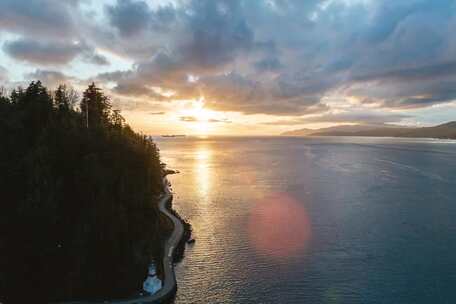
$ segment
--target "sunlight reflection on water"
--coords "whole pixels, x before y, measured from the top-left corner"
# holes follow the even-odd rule
[[[212,303],[368,303],[434,303],[455,302],[454,254],[456,247],[455,196],[456,146],[403,140],[358,138],[313,138],[305,139],[283,138],[166,138],[159,141],[164,163],[182,172],[169,177],[176,195],[172,206],[192,223],[196,244],[187,247],[184,260],[176,266],[178,287],[175,304]]]
[[[210,191],[212,177],[211,174],[211,169],[209,163],[211,160],[212,152],[208,146],[202,145],[197,148],[195,155],[195,168],[194,172],[195,176],[195,184],[199,185],[198,190],[201,199],[203,203],[205,202],[207,203],[209,191]]]

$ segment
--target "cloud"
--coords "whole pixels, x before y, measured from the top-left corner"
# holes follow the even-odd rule
[[[81,55],[83,60],[94,64],[103,65],[109,64],[106,58],[98,54],[84,42],[63,42],[47,41],[45,42],[24,38],[5,42],[3,49],[8,55],[15,59],[39,65],[63,65],[68,63],[75,59],[77,56]]]
[[[268,57],[270,58],[265,58],[258,61],[254,63],[255,68],[260,71],[276,71],[282,68],[283,67],[279,59],[274,57]]]
[[[117,1],[116,5],[108,5],[105,7],[106,11],[110,24],[118,30],[121,35],[126,37],[128,36],[135,35],[142,31],[146,29],[150,21],[150,17],[152,13],[145,1],[139,1],[123,0],[121,1]]]
[[[20,34],[42,36],[51,36],[56,38],[76,33],[75,22],[73,18],[79,1],[75,0],[66,1],[52,0],[29,0],[25,1],[17,0],[2,0],[0,3],[0,31],[7,31]]]
[[[294,92],[292,91],[284,91],[280,85],[275,82],[261,81],[257,81],[248,77],[234,73],[220,75],[202,78],[199,83],[199,91],[205,98],[207,106],[212,109],[222,111],[235,111],[247,114],[258,114],[256,113],[283,115],[300,115],[311,112],[318,111],[323,111],[326,109],[324,105],[320,104],[320,98],[311,93],[307,95],[305,91]]]
[[[375,124],[398,123],[405,119],[411,117],[407,115],[396,113],[386,113],[356,110],[355,111],[335,112],[329,112],[319,115],[314,115],[289,119],[282,119],[270,122],[266,122],[263,124],[272,125],[300,125],[314,123],[346,123],[369,124]]]
[[[101,74],[95,77],[99,81],[113,83],[112,92],[120,98],[127,96],[160,102],[204,98],[207,106],[213,110],[241,112],[245,114],[266,114],[298,117],[311,114],[329,119],[389,120],[396,117],[375,114],[363,117],[347,100],[344,110],[351,109],[357,116],[326,114],[337,112],[333,105],[325,103],[325,97],[337,93],[370,108],[363,111],[367,113],[392,108],[403,111],[448,102],[456,99],[456,35],[456,0],[425,1],[421,0],[398,1],[294,0],[190,0],[151,4],[144,0],[111,1],[105,5],[94,5],[87,1],[28,0],[2,0],[0,4],[0,29],[9,34],[3,48],[6,53],[17,60],[38,65],[58,65],[62,70],[70,64],[77,64],[75,59],[100,65],[110,63],[95,50],[102,49],[115,57],[134,62],[131,69]],[[33,35],[40,37],[39,41],[32,39]]]
[[[131,38],[140,34],[148,35],[147,30],[154,31],[166,31],[170,30],[177,17],[177,9],[171,5],[160,6],[153,10],[151,9],[146,1],[119,0],[113,5],[105,5],[105,13],[109,21],[109,24],[116,29],[122,38]]]
[[[118,91],[124,94],[139,95],[146,95],[150,93],[148,86],[157,86],[169,89],[178,89],[179,95],[188,95],[197,91],[187,81],[188,75],[192,74],[200,76],[220,72],[239,55],[248,53],[254,44],[253,33],[243,16],[241,3],[237,1],[189,1],[188,4],[177,7],[166,6],[152,10],[143,2],[119,2],[114,6],[108,6],[107,10],[110,20],[121,33],[134,33],[142,38],[138,45],[145,45],[144,49],[149,49],[149,57],[145,58],[140,55],[137,63],[131,73],[118,75]],[[129,19],[127,11],[133,11],[139,14],[140,6],[142,16],[137,22]],[[147,54],[147,51],[132,50],[125,50],[133,56],[140,54]],[[162,47],[151,46],[147,41],[158,41],[163,43]],[[163,29],[170,29],[166,36],[162,36]],[[124,19],[130,20],[124,23]]]
[[[2,66],[0,66],[0,84],[5,84],[8,80],[9,76],[8,78],[8,70]]]
[[[44,85],[49,87],[51,88],[55,88],[60,85],[63,84],[69,84],[73,83],[77,80],[73,77],[68,76],[63,73],[58,71],[46,70],[41,70],[39,69],[34,72],[30,73],[26,75],[26,79],[31,81],[40,80]]]
[[[97,54],[96,51],[88,49],[84,54],[82,59],[89,63],[102,66],[105,65],[110,65],[110,63],[106,57],[100,54]]]
[[[118,84],[114,87],[112,91],[117,94],[130,96],[141,97],[147,97],[150,99],[157,101],[170,101],[174,97],[165,95],[161,93],[157,90],[151,87],[141,84],[137,84],[132,81],[131,82],[127,81],[128,82],[123,82]]]
[[[395,123],[399,122],[404,119],[409,117],[408,115],[393,113],[384,113],[361,111],[348,111],[350,112],[334,113],[328,113],[323,115],[310,117],[304,119],[304,121],[309,122],[339,122],[362,123],[371,123],[376,124],[391,123]]]
[[[416,75],[401,82],[401,81],[391,79],[360,83],[351,87],[345,91],[345,94],[364,103],[373,103],[385,108],[407,109],[428,107],[435,104],[446,103],[456,100],[456,76],[450,75],[446,77],[440,77],[436,75],[432,78],[429,74],[425,80],[420,80],[424,75],[420,76]]]
[[[230,66],[242,56],[260,57],[252,62],[252,69],[259,72],[278,72],[286,66],[279,60],[280,53],[275,42],[270,39],[260,40],[255,39],[255,31],[248,19],[250,13],[247,2],[239,1],[190,1],[185,5],[175,8],[167,24],[175,28],[174,35],[170,34],[171,40],[167,44],[170,48],[158,51],[151,59],[139,62],[131,72],[117,75],[117,85],[114,90],[120,94],[135,96],[148,96],[160,100],[164,100],[151,91],[150,86],[156,86],[176,92],[175,99],[204,96],[209,107],[216,110],[235,111],[251,114],[260,113],[284,115],[301,115],[306,113],[309,107],[316,108],[325,92],[339,82],[339,75],[326,75],[320,71],[318,76],[294,71],[279,73],[275,79],[260,79],[251,71],[241,74],[231,70]],[[108,8],[108,11],[119,29],[125,26],[124,30],[144,34],[150,26],[143,17],[146,13],[152,21],[157,12],[150,9],[142,2],[127,2]],[[305,8],[314,9],[319,1],[306,4],[295,3],[289,7],[282,3],[273,9],[285,10],[299,19],[294,11]],[[139,11],[139,7],[143,8],[141,22],[124,24],[120,21],[128,17],[126,11]],[[199,76],[199,81],[188,83],[188,74]],[[268,6],[261,9],[272,10]],[[303,23],[309,25],[309,19]],[[272,12],[267,13],[272,17]]]
[[[232,121],[227,119],[209,119],[208,122],[215,123],[232,123]]]
[[[239,54],[243,51],[247,51],[252,47],[254,39],[254,34],[243,14],[242,6],[239,1],[213,1],[207,0],[199,1],[193,0],[191,8],[195,13],[186,15],[185,23],[189,26],[191,38],[182,45],[184,52],[181,56],[184,60],[193,60],[198,66],[207,68],[222,65],[233,60],[235,56]]]
[[[199,120],[194,116],[181,116],[179,119],[184,122],[198,122]]]
[[[52,64],[66,64],[75,58],[81,51],[81,47],[76,44],[61,43],[55,44],[50,44],[27,39],[18,39],[18,40],[6,42],[3,48],[8,55],[18,60],[30,62],[31,63],[47,65]]]
[[[353,80],[362,82],[375,80],[378,81],[397,82],[398,81],[416,81],[434,79],[438,77],[443,77],[456,75],[456,61],[451,60],[451,61],[432,64],[433,65],[426,65],[407,67],[402,68],[398,69],[393,67],[393,69],[386,71],[375,71],[369,74],[355,75],[353,76]]]
[[[212,123],[231,123],[231,121],[227,119],[214,119],[202,120],[194,116],[182,116],[178,119],[181,121],[186,122],[200,122],[202,121]]]

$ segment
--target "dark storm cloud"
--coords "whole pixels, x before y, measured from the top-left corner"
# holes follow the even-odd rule
[[[54,0],[2,0],[0,3],[0,30],[13,32],[21,34],[25,34],[60,37],[64,35],[72,34],[75,30],[75,22],[73,19],[75,9],[79,1],[75,0],[66,1]]]
[[[178,7],[165,6],[151,11],[145,2],[133,2],[122,3],[118,2],[116,6],[106,9],[118,12],[118,19],[115,23],[117,28],[122,32],[140,33],[148,30],[143,38],[158,39],[164,39],[163,44],[158,49],[154,50],[157,60],[153,65],[166,69],[168,67],[176,69],[171,63],[183,69],[212,69],[230,62],[243,52],[248,51],[253,45],[253,33],[244,16],[240,1],[225,1],[196,0],[188,1],[186,5]],[[124,11],[133,10],[138,14],[141,6],[141,16],[135,21]],[[163,28],[167,28],[171,31],[165,37],[160,37]],[[151,68],[151,52],[148,60],[144,60]]]
[[[138,74],[159,78],[158,74],[164,74],[163,79],[167,76],[175,77],[179,74],[182,80],[185,75],[193,72],[198,74],[216,70],[235,60],[238,55],[245,54],[253,47],[254,38],[252,30],[248,25],[244,17],[240,1],[205,1],[190,1],[183,7],[163,7],[153,11],[145,8],[146,4],[142,2],[117,3],[116,6],[107,8],[108,12],[114,11],[118,12],[118,19],[115,23],[117,28],[136,33],[143,33],[142,41],[146,41],[146,47],[151,47],[149,57],[140,59],[137,65]],[[148,16],[146,20],[142,17],[124,24],[123,19],[129,20],[128,14],[123,12],[138,6],[142,7],[141,11]],[[159,26],[173,29],[166,37],[161,37],[161,32],[155,33],[154,28]],[[148,40],[160,40],[164,40],[162,45],[155,48],[147,44]],[[150,26],[150,22],[156,26]]]
[[[231,61],[242,50],[246,51],[253,45],[253,31],[248,25],[243,13],[242,7],[240,1],[224,1],[194,0],[192,3],[192,9],[194,13],[187,15],[186,22],[190,28],[192,37],[190,41],[184,45],[185,53],[181,55],[188,60],[194,60],[198,66],[206,67],[210,67],[223,64]]]
[[[94,50],[88,49],[83,56],[83,60],[84,60],[89,63],[91,63],[97,65],[110,65],[110,63],[108,59],[104,56],[100,54],[97,54]]]
[[[205,98],[207,106],[215,110],[224,111],[236,111],[248,114],[262,113],[267,114],[292,115],[300,115],[311,112],[324,110],[326,106],[319,104],[320,99],[319,96],[307,95],[302,92],[297,92],[295,95],[290,92],[285,92],[278,84],[261,82],[241,75],[236,73],[231,73],[222,75],[203,77],[199,82],[198,90]]]
[[[444,103],[456,100],[456,80],[452,81],[435,82],[431,84],[416,84],[420,86],[413,89],[409,89],[410,94],[403,94],[401,98],[393,97],[388,100],[385,104],[385,106],[409,108],[417,108],[424,107],[435,104],[440,103]]]
[[[123,36],[128,36],[137,34],[137,33],[146,29],[150,21],[150,18],[152,13],[147,4],[143,1],[139,1],[123,0],[117,2],[115,6],[106,6],[106,12],[108,16],[110,24],[119,30],[120,34]]]
[[[42,64],[66,64],[75,58],[82,50],[80,46],[75,44],[61,43],[56,44],[39,42],[34,40],[22,39],[13,41],[9,41],[4,44],[3,50],[10,56],[16,59],[33,63]]]
[[[113,88],[113,92],[114,92],[121,95],[126,95],[139,97],[144,96],[144,97],[148,97],[156,101],[162,101],[171,100],[172,98],[166,96],[158,93],[151,88],[147,87],[143,85],[137,85],[134,83],[123,82],[125,83],[120,83]]]
[[[140,96],[148,96],[153,93],[153,91],[145,86],[141,85],[136,86],[135,83],[130,83],[124,82],[126,83],[121,83],[116,85],[113,90],[115,92],[121,95]]]
[[[403,24],[417,17],[422,22],[433,21],[439,21],[436,19],[447,19],[453,16],[452,12],[455,8],[455,2],[452,0],[437,0],[433,1],[419,0],[414,0],[412,1],[379,1],[373,4],[373,9],[372,24],[365,33],[365,37],[367,41],[375,44],[384,41],[393,35],[396,30]],[[428,37],[420,37],[425,40]]]
[[[114,82],[114,92],[120,95],[141,96],[160,101],[205,97],[208,106],[216,110],[296,116],[327,111],[323,97],[338,93],[342,102],[346,96],[354,97],[359,103],[388,108],[414,108],[452,101],[456,96],[453,86],[456,81],[456,0],[367,1],[317,0],[196,0],[174,1],[170,4],[151,6],[149,1],[138,0],[119,1],[103,6],[97,18],[87,18],[78,1],[34,0],[2,0],[0,4],[0,25],[2,30],[22,35],[22,40],[7,43],[3,49],[14,58],[38,64],[66,64],[76,57],[104,65],[107,61],[92,50],[101,48],[136,62],[131,70],[98,75],[99,80]],[[77,46],[55,39],[57,34],[69,36],[68,41],[83,39],[92,51],[79,50]],[[30,34],[40,34],[48,40],[30,45]],[[154,87],[175,92],[171,99],[159,94]],[[373,120],[377,117],[365,117]]]
[[[101,73],[96,76],[96,80],[98,81],[107,82],[120,82],[128,79],[132,77],[134,73],[132,72],[134,71],[114,71],[116,72],[111,72]]]
[[[58,85],[63,84],[69,84],[73,83],[78,80],[73,77],[68,76],[63,73],[58,71],[48,70],[41,70],[39,69],[34,72],[30,73],[25,76],[26,79],[32,81],[36,80],[40,80],[43,84],[51,88],[56,88]]]
[[[108,64],[107,59],[101,55],[96,54],[94,50],[84,43],[58,42],[46,42],[23,38],[12,41],[5,42],[3,49],[8,55],[18,60],[41,65],[63,65],[68,63],[78,56],[82,54],[82,59],[88,62],[100,65],[104,65]]]
[[[393,69],[388,71],[374,72],[370,74],[364,75],[355,75],[352,80],[359,81],[369,81],[373,80],[392,81],[407,81],[426,80],[435,78],[439,77],[456,76],[456,61],[447,61],[449,62],[437,63],[431,65],[427,65],[407,68],[405,67],[401,69]]]
[[[355,98],[366,104],[376,104],[383,108],[409,109],[427,107],[435,104],[446,103],[456,100],[456,77],[452,76],[448,77],[440,77],[436,76],[429,79],[421,80],[415,80],[415,77],[401,81],[390,80],[371,83],[362,83],[353,88],[347,89],[346,94]]]
[[[113,5],[105,5],[105,12],[108,18],[110,25],[117,29],[122,37],[127,38],[144,32],[147,30],[158,30],[162,31],[170,28],[170,26],[175,20],[177,12],[173,6],[169,5],[160,7],[155,10],[151,10],[146,1],[119,0]]]

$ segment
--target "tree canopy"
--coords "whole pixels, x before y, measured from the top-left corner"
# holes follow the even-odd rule
[[[62,300],[113,297],[125,296],[139,289],[151,258],[159,258],[166,226],[158,211],[157,198],[162,190],[162,171],[158,148],[150,139],[133,131],[126,123],[119,110],[113,110],[109,98],[93,83],[83,93],[80,102],[76,91],[62,85],[52,92],[45,88],[39,80],[31,83],[26,89],[17,88],[6,97],[3,91],[0,95],[0,183],[2,190],[0,221],[0,300],[9,303],[36,303]]]

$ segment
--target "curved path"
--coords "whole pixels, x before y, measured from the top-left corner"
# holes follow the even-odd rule
[[[174,251],[176,247],[183,235],[184,228],[180,220],[170,213],[166,205],[172,200],[172,194],[169,188],[169,183],[166,177],[163,178],[164,190],[164,194],[160,197],[159,206],[160,211],[168,217],[174,223],[174,229],[171,235],[167,241],[164,248],[165,251],[163,261],[164,279],[162,282],[162,288],[156,293],[152,295],[146,295],[128,299],[122,300],[107,301],[97,302],[96,303],[126,304],[155,303],[161,303],[173,297],[177,289],[177,285],[174,270],[173,259]],[[64,302],[64,304],[71,304],[94,303],[96,302],[85,302],[77,301],[79,302]]]

